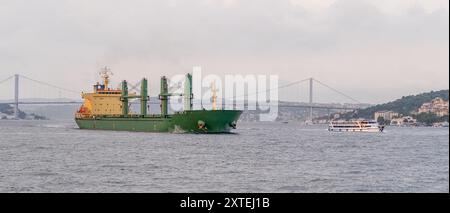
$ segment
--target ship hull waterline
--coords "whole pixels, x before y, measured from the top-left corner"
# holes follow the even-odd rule
[[[242,113],[240,110],[190,110],[177,113],[162,117],[157,115],[143,116],[130,116],[126,117],[120,116],[107,116],[88,118],[76,118],[75,121],[80,129],[103,130],[123,131],[144,132],[159,132],[182,133],[230,133]]]

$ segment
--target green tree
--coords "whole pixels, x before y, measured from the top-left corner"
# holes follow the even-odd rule
[[[417,121],[425,124],[429,126],[436,122],[438,122],[442,119],[435,114],[433,113],[421,113],[417,115]]]
[[[383,104],[381,104],[363,109],[357,110],[353,112],[345,113],[342,117],[349,118],[354,117],[359,118],[359,117],[368,119],[372,117],[375,112],[379,111],[388,110],[393,111],[406,116],[408,115],[412,115],[412,112],[417,111],[418,108],[422,106],[422,103],[429,102],[435,98],[439,97],[446,101],[449,100],[449,90],[441,90],[439,91],[433,91],[416,95],[404,96],[401,98],[394,101]]]

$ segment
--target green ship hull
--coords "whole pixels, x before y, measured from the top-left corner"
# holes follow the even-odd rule
[[[240,110],[189,110],[165,116],[157,115],[140,116],[138,115],[130,115],[126,117],[122,116],[105,116],[89,118],[76,118],[75,120],[80,129],[107,130],[145,132],[160,132],[183,133],[227,133],[236,127],[236,123],[242,113]]]

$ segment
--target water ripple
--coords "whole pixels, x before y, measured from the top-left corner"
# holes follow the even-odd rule
[[[449,192],[449,129],[435,128],[397,128],[389,127],[385,134],[343,134],[327,132],[323,126],[304,126],[293,123],[283,124],[281,129],[276,129],[280,126],[267,123],[241,123],[235,134],[217,135],[206,135],[89,131],[73,128],[73,121],[20,121],[14,122],[0,121],[0,192],[262,192]]]

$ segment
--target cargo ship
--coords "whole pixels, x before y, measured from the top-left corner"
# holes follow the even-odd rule
[[[140,94],[138,95],[133,92],[129,92],[127,80],[122,81],[121,86],[117,89],[113,89],[109,88],[109,84],[111,72],[106,68],[99,73],[103,80],[102,84],[97,82],[93,87],[93,92],[89,93],[82,93],[83,103],[75,115],[75,121],[80,129],[105,130],[125,131],[148,132],[192,133],[229,133],[232,129],[236,129],[236,124],[242,112],[241,110],[232,110],[216,109],[214,104],[211,110],[202,109],[198,110],[193,109],[192,77],[191,73],[186,75],[183,94],[169,93],[168,84],[168,80],[165,76],[161,77],[159,100],[160,100],[160,114],[148,114],[148,82],[146,78],[143,78],[140,84]],[[182,96],[184,104],[182,111],[172,113],[168,114],[168,101],[171,96]],[[140,99],[140,114],[135,113],[131,113],[129,104],[131,99]]]

